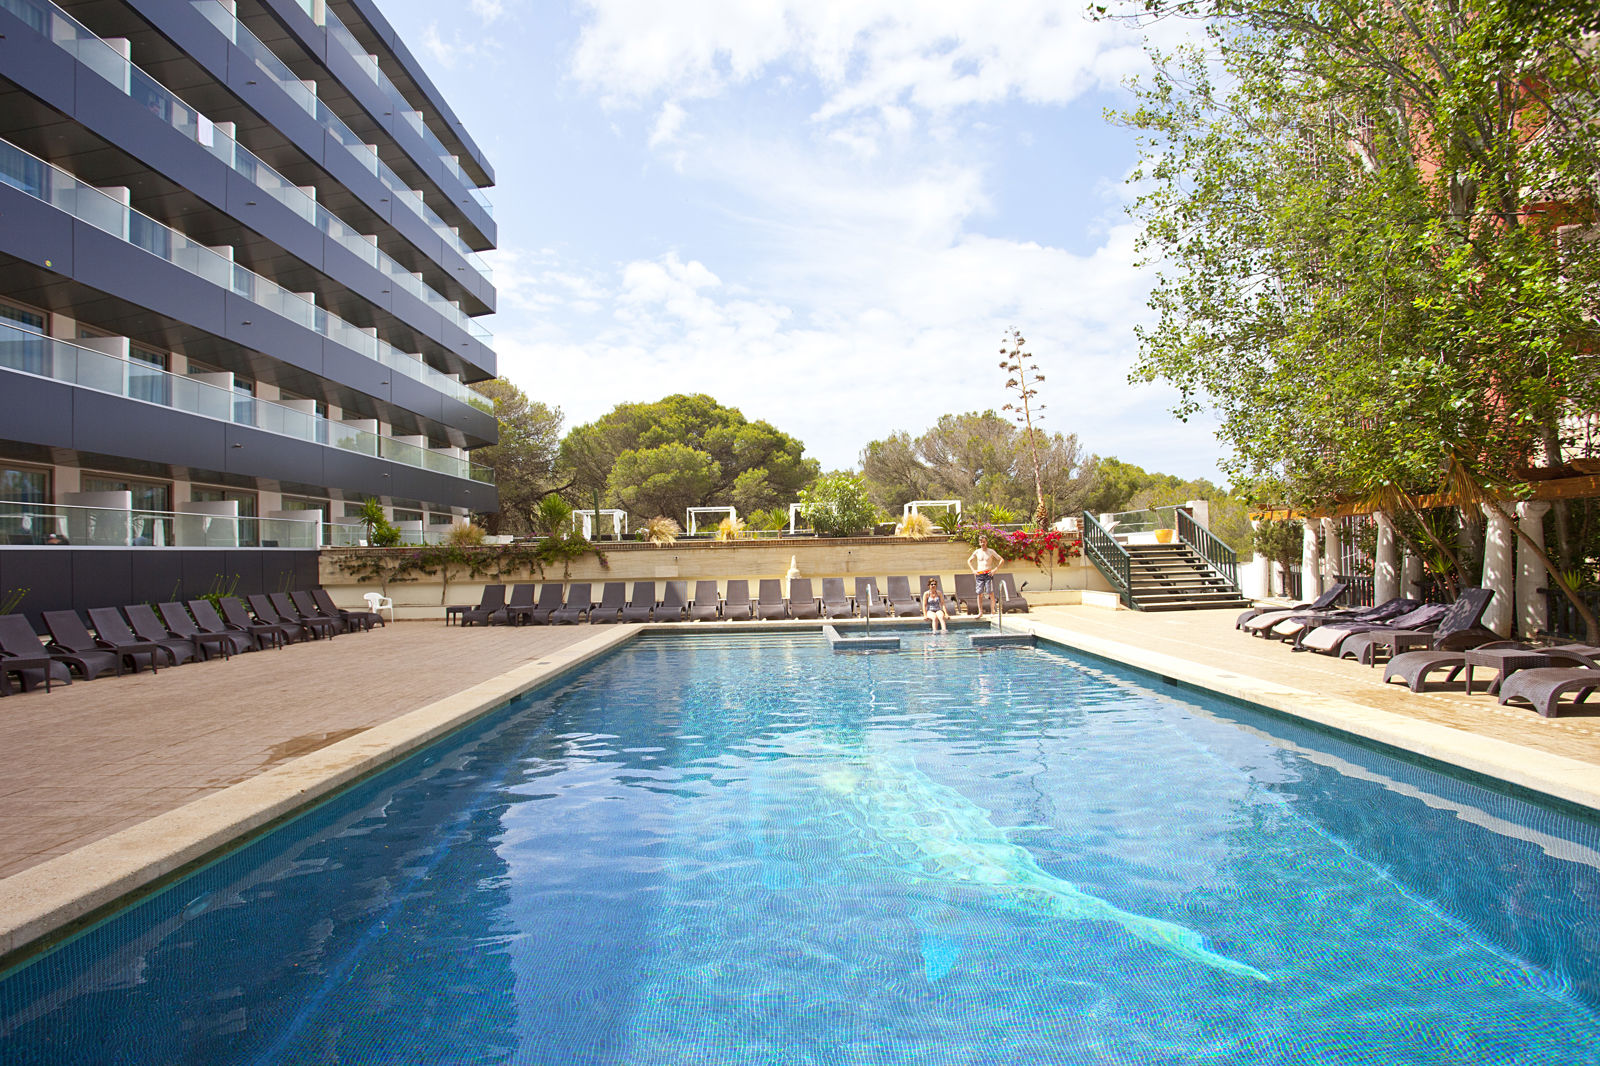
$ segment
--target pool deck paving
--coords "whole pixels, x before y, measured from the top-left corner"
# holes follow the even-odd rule
[[[374,631],[210,662],[24,694],[0,702],[0,750],[6,751],[8,772],[0,786],[0,959],[96,915],[101,910],[444,733],[628,638],[638,627],[601,626],[460,628],[433,622],[402,622]],[[1526,707],[1502,707],[1491,697],[1437,684],[1421,694],[1381,682],[1382,670],[1317,655],[1292,653],[1285,644],[1248,637],[1232,629],[1236,610],[1148,614],[1085,606],[1055,606],[1006,622],[1072,648],[1117,659],[1185,683],[1256,702],[1600,811],[1600,704],[1547,720]]]

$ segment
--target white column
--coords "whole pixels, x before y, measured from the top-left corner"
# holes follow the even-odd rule
[[[1325,544],[1322,563],[1324,574],[1324,590],[1337,582],[1337,573],[1342,553],[1342,548],[1338,520],[1331,517],[1323,517],[1321,523]]]
[[[1374,565],[1374,603],[1381,604],[1400,595],[1400,574],[1394,523],[1392,517],[1379,510],[1373,516],[1377,531]]]
[[[1307,517],[1303,523],[1302,582],[1302,598],[1307,601],[1313,600],[1320,596],[1323,590],[1322,574],[1320,562],[1320,539],[1317,519]]]
[[[1422,559],[1408,548],[1403,555],[1401,587],[1404,595],[1410,598],[1419,600],[1423,598],[1424,567]]]
[[[1487,521],[1484,537],[1483,586],[1493,591],[1494,595],[1483,618],[1483,626],[1502,636],[1510,636],[1514,615],[1513,533],[1509,519],[1495,506],[1485,503],[1481,507]]]
[[[1519,537],[1517,545],[1516,619],[1518,634],[1524,638],[1547,632],[1549,627],[1548,602],[1541,589],[1547,586],[1549,575],[1542,562]],[[1516,506],[1520,527],[1534,542],[1544,545],[1543,519],[1551,505],[1546,501],[1525,501]]]

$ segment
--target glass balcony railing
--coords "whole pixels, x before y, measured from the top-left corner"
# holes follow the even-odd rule
[[[246,269],[208,247],[198,243],[6,141],[0,140],[0,181],[96,227],[322,335],[351,350],[464,403],[492,412],[492,403],[460,382],[321,308],[312,301]]]
[[[248,547],[314,549],[323,546],[322,523],[314,519],[259,518],[245,515],[189,513],[0,500],[0,544],[9,546],[68,545],[79,547]]]
[[[486,213],[493,215],[493,205],[462,168],[459,161],[425,123],[421,112],[417,111],[381,69],[376,60],[356,38],[332,9],[322,5],[328,39],[346,52],[367,75],[388,103],[394,115],[400,118],[418,134],[427,146],[443,163],[447,171],[459,179]],[[316,22],[318,5],[311,0],[296,0],[311,19]]]
[[[27,22],[90,69],[140,103],[159,118],[359,258],[380,271],[392,283],[486,344],[493,340],[490,332],[473,318],[316,201],[139,68],[125,60],[105,42],[48,0],[0,0],[0,6]]]
[[[38,334],[0,321],[0,368],[19,371],[223,421],[482,483],[493,484],[492,471],[462,458],[384,436],[283,404],[261,399],[241,400],[231,389]]]
[[[303,110],[316,121],[355,158],[362,167],[375,175],[389,191],[393,201],[404,204],[487,278],[489,270],[480,257],[407,184],[305,84],[262,42],[218,0],[190,0],[194,8],[231,42],[252,59],[260,73],[274,82]]]

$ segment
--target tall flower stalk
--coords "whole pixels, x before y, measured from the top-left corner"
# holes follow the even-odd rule
[[[1036,494],[1035,524],[1041,528],[1047,524],[1049,516],[1042,487],[1042,470],[1033,423],[1036,417],[1041,418],[1046,405],[1034,401],[1038,393],[1036,385],[1044,381],[1044,376],[1038,372],[1038,364],[1031,361],[1033,357],[1024,349],[1025,339],[1016,327],[1010,327],[1004,335],[999,366],[1008,373],[1006,388],[1016,392],[1017,402],[1007,402],[1002,409],[1012,413],[1014,418],[1023,428],[1034,471]]]

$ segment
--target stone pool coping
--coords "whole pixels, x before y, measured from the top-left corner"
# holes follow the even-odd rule
[[[535,688],[649,631],[684,632],[682,625],[652,624],[607,628],[581,641],[239,783],[0,880],[0,970],[9,968],[277,823]],[[1445,764],[1600,813],[1600,777],[1594,765],[1326,695],[1054,625],[1035,616],[1009,616],[1007,627],[1069,650],[1080,651]],[[709,631],[821,629],[823,622],[789,620],[728,624]]]

